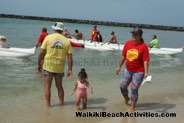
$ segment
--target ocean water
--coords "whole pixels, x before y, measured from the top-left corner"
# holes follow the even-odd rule
[[[34,85],[40,83],[40,76],[36,70],[36,65],[39,48],[38,48],[35,55],[29,58],[24,59],[22,58],[0,58],[0,83],[1,81],[0,88],[1,93],[0,96],[11,96],[11,94],[18,93],[22,91],[29,91],[25,88],[37,89],[35,88],[39,87]],[[75,77],[81,68],[85,68],[89,76],[89,80],[96,82],[101,85],[106,84],[106,81],[110,81],[119,82],[120,76],[115,76],[115,71],[121,55],[121,51],[107,51],[103,52],[85,49],[73,48],[74,69],[74,79],[77,79]],[[51,25],[53,25],[53,22],[37,21],[31,20],[9,19],[4,19],[0,18],[0,35],[6,36],[8,40],[8,44],[13,47],[31,48],[36,43],[40,33],[43,26],[47,27],[49,33],[52,33]],[[151,55],[149,74],[155,74],[160,76],[161,74],[168,73],[172,75],[173,72],[179,72],[184,71],[184,52],[173,57],[171,56],[159,56]],[[143,29],[144,33],[143,36],[146,43],[149,43],[153,34],[157,35],[160,42],[160,46],[163,47],[177,48],[184,45],[183,36],[183,32],[164,31],[154,30],[149,30]],[[131,33],[130,35],[131,28],[116,27],[106,26],[98,26],[105,42],[110,38],[110,32],[114,31],[116,35],[119,42],[123,43],[127,40],[131,38]],[[75,24],[65,23],[65,27],[72,33],[74,33],[74,30],[77,29],[85,35],[86,39],[90,38],[91,29],[93,28],[93,25]],[[158,77],[153,77],[153,79]]]
[[[28,112],[41,110],[38,106],[44,107],[43,86],[43,76],[37,72],[36,66],[39,49],[38,47],[35,55],[28,58],[0,58],[0,108],[0,118],[2,118],[8,122],[9,116],[13,116],[10,121],[13,121],[14,116],[13,113],[20,112],[17,114],[23,115],[21,107],[27,108],[27,104],[31,108],[32,105],[40,104]],[[74,63],[73,70],[74,75],[73,80],[69,81],[65,77],[63,81],[65,91],[65,95],[67,104],[74,105],[74,97],[69,97],[77,77],[76,77],[81,68],[85,68],[88,75],[88,79],[94,88],[94,95],[89,95],[91,99],[90,103],[98,102],[97,107],[93,109],[104,110],[109,106],[115,107],[116,103],[121,96],[119,89],[119,82],[121,78],[121,74],[117,76],[115,73],[117,66],[121,56],[121,51],[105,51],[105,52],[86,49],[73,48],[73,59]],[[152,82],[149,84],[146,83],[141,89],[139,93],[143,96],[158,96],[158,93],[162,95],[173,93],[177,97],[178,93],[182,92],[184,84],[183,82],[184,78],[184,52],[175,56],[155,55],[151,55],[151,58],[149,70],[149,74],[153,76]],[[51,26],[54,22],[39,21],[31,20],[9,19],[0,18],[0,35],[6,36],[8,41],[9,46],[14,47],[31,48],[36,42],[41,32],[41,28],[44,26],[48,28],[49,33],[53,33]],[[184,32],[166,31],[143,29],[144,34],[143,35],[145,42],[150,43],[153,34],[157,35],[161,47],[177,48],[184,45]],[[122,43],[131,38],[131,33],[130,35],[131,28],[105,26],[99,25],[98,28],[103,36],[104,42],[109,40],[111,31],[114,31],[117,37],[118,42]],[[73,34],[75,29],[77,29],[85,35],[86,39],[90,38],[91,29],[93,28],[93,25],[64,23],[66,28]],[[56,90],[53,83],[52,89],[53,103],[57,104],[58,102]],[[11,113],[11,108],[15,108],[20,111]],[[106,108],[99,106],[101,105],[106,105]],[[111,97],[116,100],[111,102]],[[91,104],[91,108],[96,106]],[[25,119],[29,116],[24,116]]]

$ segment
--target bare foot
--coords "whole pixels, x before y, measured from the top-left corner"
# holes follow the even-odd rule
[[[129,107],[131,108],[127,111],[133,113],[135,112],[135,110],[133,107]]]
[[[64,103],[60,103],[59,106],[64,106]]]
[[[80,111],[79,110],[79,106],[76,107],[76,112]]]
[[[51,104],[49,104],[45,105],[49,108],[51,107]]]
[[[45,107],[50,108],[51,108],[51,105],[48,105]]]
[[[127,106],[130,99],[128,96],[127,99],[126,97],[124,102]]]
[[[88,108],[84,107],[83,106],[83,110],[86,110]]]

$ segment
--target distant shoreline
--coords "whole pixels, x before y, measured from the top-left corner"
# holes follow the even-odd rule
[[[45,17],[31,16],[20,15],[6,14],[0,14],[0,18],[9,18],[20,19],[33,20],[50,21],[58,22],[58,21],[62,22],[73,23],[86,24],[97,25],[114,26],[123,27],[127,27],[132,28],[137,26],[141,28],[148,29],[162,30],[173,31],[179,31],[183,32],[184,31],[184,27],[170,26],[154,25],[148,24],[144,24],[128,23],[113,22],[103,21],[96,21],[86,20],[74,19],[58,18]]]

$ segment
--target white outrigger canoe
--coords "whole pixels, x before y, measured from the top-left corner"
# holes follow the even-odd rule
[[[29,49],[25,48],[19,48],[11,47],[9,48],[0,48],[0,57],[28,57],[34,55],[36,50],[36,47],[30,48]]]
[[[150,54],[161,55],[175,55],[179,53],[183,52],[183,48],[150,48],[149,50]]]
[[[115,50],[122,50],[124,46],[123,44],[115,44],[109,43],[111,44],[100,42],[92,42],[89,40],[84,40],[70,39],[70,41],[77,43],[83,44],[84,46],[84,48],[97,50],[101,51],[105,51],[110,50],[110,51]]]
[[[96,50],[103,51],[105,51],[110,50],[108,51],[117,50],[122,51],[124,47],[124,45],[122,44],[111,44],[99,42],[100,43],[96,42],[92,42],[92,44],[90,40],[84,40],[70,39],[70,41],[77,43],[83,44],[84,46],[84,48]],[[183,52],[183,48],[150,48],[149,51],[150,54],[159,55],[175,55],[179,53]]]

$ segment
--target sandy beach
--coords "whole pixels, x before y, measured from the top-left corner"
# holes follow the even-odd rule
[[[1,106],[0,113],[1,111],[0,118],[2,123],[60,123],[64,122],[87,123],[85,122],[91,123],[95,122],[110,123],[114,122],[119,123],[148,123],[146,122],[152,123],[156,122],[161,123],[168,122],[166,123],[171,123],[175,122],[180,123],[184,120],[183,116],[184,114],[183,110],[184,108],[184,100],[182,87],[177,86],[172,88],[171,86],[167,87],[168,89],[163,92],[161,89],[165,87],[161,86],[157,90],[153,89],[158,83],[154,78],[151,84],[147,83],[142,87],[140,88],[139,97],[140,97],[136,108],[136,111],[141,113],[142,112],[159,113],[157,114],[166,113],[176,113],[177,117],[142,117],[109,117],[103,118],[105,117],[87,117],[77,118],[75,114],[75,106],[74,97],[70,97],[69,95],[71,91],[72,86],[72,82],[65,82],[63,86],[69,86],[65,90],[65,106],[61,107],[58,104],[58,99],[56,90],[53,82],[52,91],[52,108],[46,108],[43,93],[39,93],[35,92],[37,91],[41,92],[42,88],[35,91],[32,90],[28,91],[27,96],[20,94],[7,98],[1,98],[0,105]],[[123,104],[123,99],[119,90],[117,83],[107,82],[107,84],[102,87],[98,86],[94,82],[94,95],[89,94],[88,99],[89,97],[88,104],[88,108],[85,112],[102,112],[113,113],[124,112],[128,111],[129,106]],[[175,78],[183,78],[183,73],[178,74],[174,74]],[[161,76],[163,77],[167,76],[168,81],[174,79],[166,74]],[[183,79],[175,80],[175,83],[181,83]],[[159,82],[162,83],[162,80]],[[169,83],[173,81],[167,83],[170,85]]]

